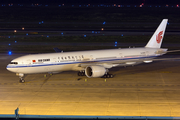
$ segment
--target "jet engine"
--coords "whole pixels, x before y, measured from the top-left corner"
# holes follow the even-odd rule
[[[85,68],[85,75],[90,78],[93,77],[101,77],[108,72],[107,69],[101,66],[89,66]]]

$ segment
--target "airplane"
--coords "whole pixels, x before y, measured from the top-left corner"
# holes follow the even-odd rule
[[[7,66],[7,70],[8,70],[15,73],[20,78],[20,82],[23,83],[25,82],[24,78],[23,78],[25,74],[48,73],[54,74],[55,73],[59,73],[63,71],[79,71],[77,76],[86,76],[89,78],[103,77],[108,78],[112,78],[113,76],[114,75],[108,73],[110,68],[121,66],[131,66],[142,63],[149,63],[153,62],[153,59],[164,54],[166,54],[168,49],[162,49],[161,46],[165,32],[166,27],[167,25],[168,19],[163,19],[162,21],[148,42],[145,47],[135,48],[112,49],[100,50],[81,51],[69,52],[48,53],[44,54],[32,54],[19,57],[11,61]]]

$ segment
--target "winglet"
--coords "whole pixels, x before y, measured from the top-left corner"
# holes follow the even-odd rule
[[[157,28],[155,32],[145,47],[152,48],[160,48],[162,43],[165,32],[166,27],[167,25],[168,19],[163,19],[161,23],[158,28]]]

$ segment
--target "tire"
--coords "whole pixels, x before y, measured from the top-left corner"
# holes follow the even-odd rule
[[[83,72],[81,72],[81,76],[84,76]]]
[[[26,81],[24,79],[20,79],[20,83],[24,83]]]
[[[78,76],[81,76],[81,74],[82,73],[78,72]]]
[[[103,76],[103,78],[107,78],[107,74]]]

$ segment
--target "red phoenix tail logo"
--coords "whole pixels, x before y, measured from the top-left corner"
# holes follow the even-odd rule
[[[160,43],[162,38],[163,31],[160,31],[158,35],[156,35],[156,39],[157,43]]]

